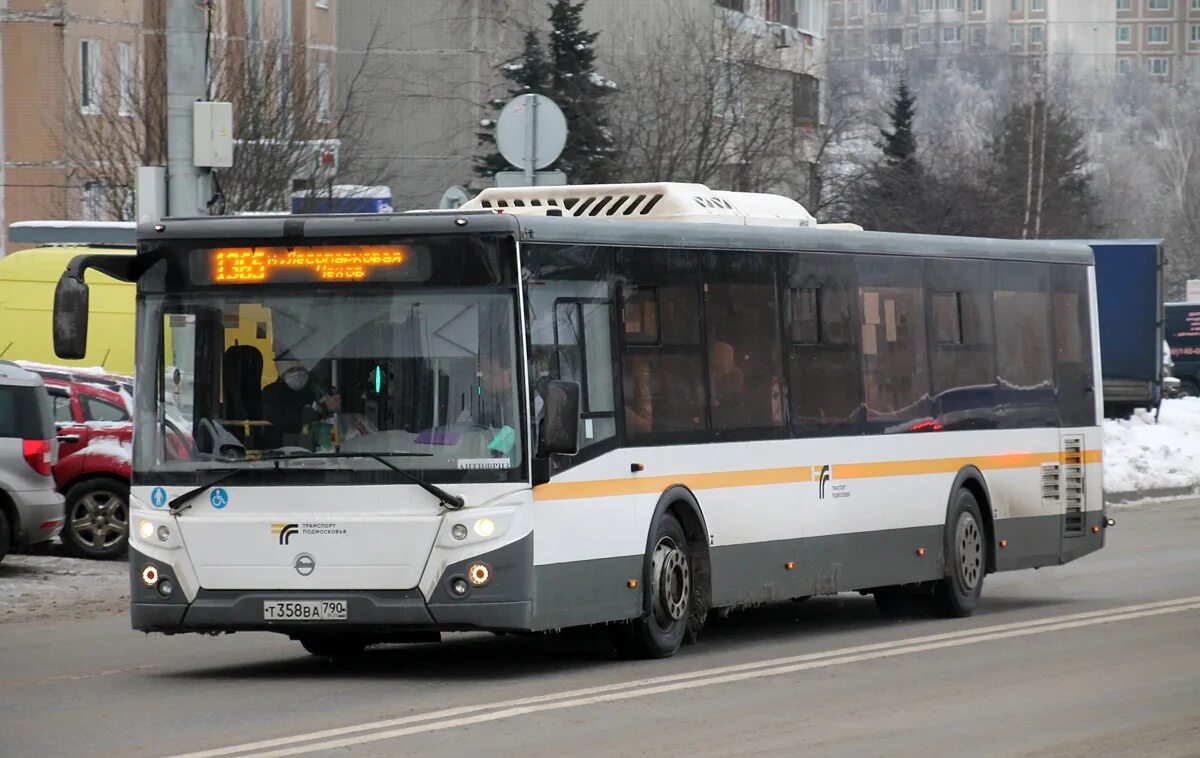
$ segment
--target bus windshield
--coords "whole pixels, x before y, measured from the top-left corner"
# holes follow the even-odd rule
[[[164,483],[189,483],[212,475],[212,469],[260,468],[263,482],[383,483],[405,481],[389,465],[409,470],[434,482],[519,480],[525,444],[518,387],[514,293],[504,290],[329,285],[198,287],[188,292],[141,295],[136,476]],[[385,455],[386,463],[369,456],[320,455],[340,452]]]

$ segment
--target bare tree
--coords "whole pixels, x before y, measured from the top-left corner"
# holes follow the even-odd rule
[[[612,108],[614,142],[623,159],[622,174],[626,181],[673,181],[703,183],[718,187],[748,191],[778,191],[804,198],[810,177],[808,146],[819,121],[819,88],[816,76],[787,67],[771,30],[753,28],[756,21],[745,16],[676,5],[668,22],[648,33],[622,35],[629,47],[614,56],[613,75],[619,89]]]
[[[384,181],[389,168],[386,162],[367,163],[358,151],[365,124],[355,111],[355,94],[352,90],[335,99],[333,74],[301,45],[278,41],[229,38],[210,40],[209,98],[233,103],[235,148],[233,167],[214,171],[216,193],[209,203],[214,214],[289,210],[295,179],[314,195],[332,192],[334,172],[319,170],[320,149],[339,140],[338,169]],[[132,219],[134,182],[138,166],[166,163],[166,69],[162,35],[147,34],[141,71],[124,82],[110,82],[118,96],[86,107],[82,92],[70,91],[72,121],[67,127],[63,150],[73,178],[89,189],[102,214],[115,219]],[[115,50],[100,70],[119,72]],[[351,90],[361,82],[360,71],[349,76]]]

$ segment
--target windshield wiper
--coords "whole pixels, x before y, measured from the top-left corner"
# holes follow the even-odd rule
[[[222,483],[247,471],[263,469],[245,467],[223,472],[209,481],[170,500],[168,504],[170,515],[177,516],[185,510],[191,507],[191,499]],[[241,459],[218,458],[217,461],[229,463],[238,462],[245,462]]]
[[[462,509],[465,504],[464,498],[448,493],[443,489],[412,474],[400,468],[387,460],[385,456],[432,457],[431,453],[399,452],[378,453],[374,452],[337,452],[335,453],[300,453],[292,455],[282,455],[272,460],[303,459],[332,459],[367,458],[375,460],[423,489],[438,499],[440,504],[454,510]]]

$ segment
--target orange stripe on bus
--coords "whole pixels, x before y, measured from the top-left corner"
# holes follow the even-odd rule
[[[658,493],[675,484],[681,484],[695,490],[812,482],[817,466],[778,468],[640,477],[621,479],[550,483],[533,488],[534,500],[563,500]],[[1075,463],[1064,453],[1036,453],[1014,452],[994,456],[929,459],[842,464],[832,464],[831,479],[838,480],[955,473],[966,466],[973,465],[984,471],[1036,467],[1046,464],[1062,464]],[[1083,463],[1093,464],[1102,462],[1102,450],[1086,450],[1082,454]]]

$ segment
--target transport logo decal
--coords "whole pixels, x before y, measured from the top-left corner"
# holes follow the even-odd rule
[[[828,464],[822,466],[814,467],[813,473],[814,477],[819,483],[819,499],[825,499],[826,493],[826,485],[831,479],[831,468]]]
[[[277,535],[281,546],[289,545],[291,536],[299,532],[299,525],[294,523],[272,523],[272,534]]]
[[[162,508],[166,506],[167,500],[167,494],[164,488],[160,486],[153,488],[151,495],[151,502],[154,508]]]
[[[293,566],[299,575],[306,577],[315,572],[316,564],[315,558],[311,554],[305,553],[301,553],[294,559]]]
[[[210,502],[214,508],[219,510],[225,508],[229,503],[229,498],[227,492],[222,488],[213,488],[210,494]]]

